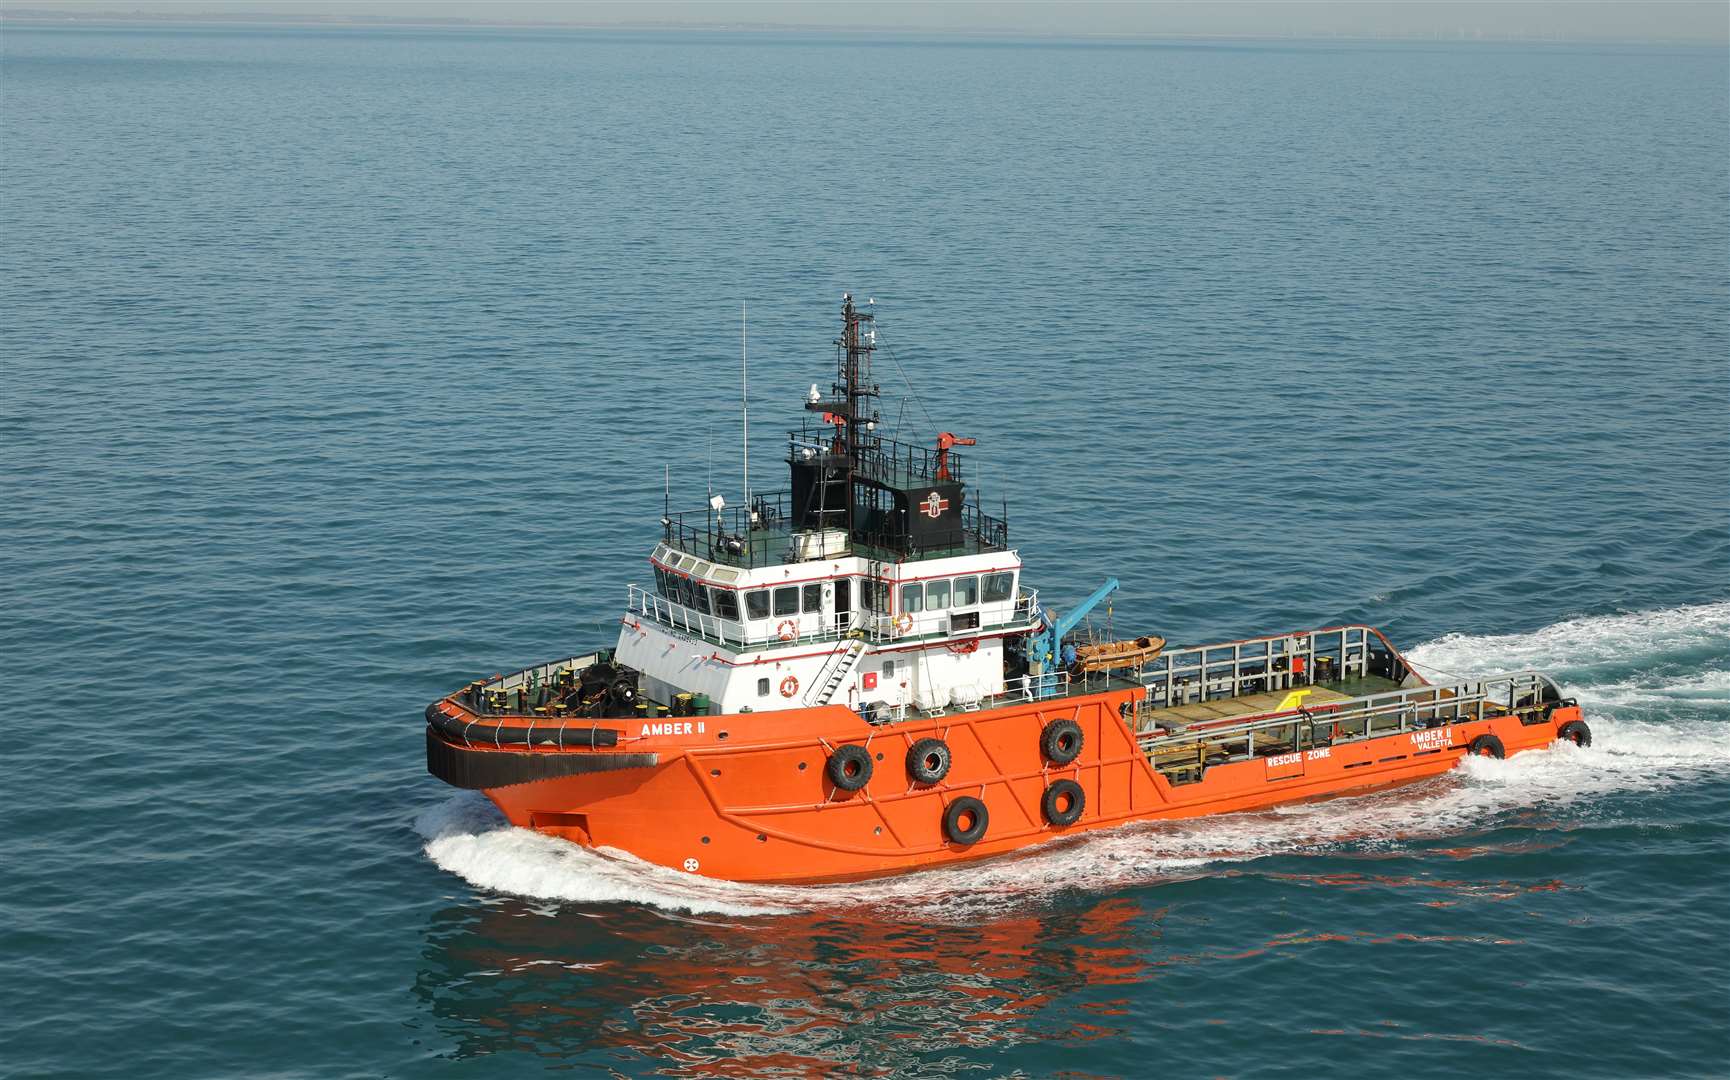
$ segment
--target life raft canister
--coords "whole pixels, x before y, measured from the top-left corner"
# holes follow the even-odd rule
[[[906,761],[907,772],[916,783],[929,785],[941,781],[950,769],[952,759],[949,748],[941,739],[925,738],[917,741],[910,747]]]
[[[1043,815],[1050,824],[1056,827],[1067,827],[1080,819],[1085,808],[1085,793],[1079,784],[1069,779],[1060,779],[1051,784],[1042,796],[1041,807]]]
[[[793,675],[789,674],[783,679],[779,685],[780,694],[785,698],[791,698],[797,693],[799,685],[797,678]]]
[[[836,788],[845,791],[856,791],[866,786],[873,772],[873,762],[871,754],[864,747],[853,744],[841,745],[830,757],[826,767],[827,776]]]
[[[971,796],[963,796],[952,801],[947,807],[943,816],[943,831],[951,842],[963,846],[970,846],[982,838],[987,830],[989,818],[988,810],[983,802]]]
[[[1067,765],[1078,757],[1084,745],[1084,734],[1079,724],[1069,719],[1058,719],[1047,724],[1042,731],[1040,738],[1041,751],[1048,760],[1057,765]]]

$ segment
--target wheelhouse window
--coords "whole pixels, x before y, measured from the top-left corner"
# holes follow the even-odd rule
[[[978,576],[955,577],[953,584],[953,605],[958,608],[971,606],[978,603]]]
[[[927,582],[925,590],[925,602],[927,611],[940,611],[946,609],[949,605],[950,591],[950,579],[940,579]]]
[[[924,611],[924,589],[921,584],[913,583],[902,587],[900,593],[900,603],[901,611],[907,613],[918,613]]]
[[[1006,601],[1012,599],[1014,575],[1010,571],[985,575],[983,583],[984,602],[989,603]]]
[[[733,590],[716,587],[711,590],[712,594],[711,598],[715,615],[723,619],[732,620],[737,620],[739,616],[738,594]]]
[[[752,620],[766,619],[770,617],[771,604],[769,590],[765,589],[759,589],[746,592],[745,596],[747,617]]]
[[[703,614],[711,614],[710,597],[710,590],[704,583],[692,581],[692,585],[694,602],[693,606],[695,610]]]
[[[774,613],[776,617],[795,615],[799,614],[800,598],[800,590],[798,586],[785,586],[774,589]]]
[[[808,613],[821,613],[822,607],[822,583],[809,583],[802,586],[803,604],[803,612]]]

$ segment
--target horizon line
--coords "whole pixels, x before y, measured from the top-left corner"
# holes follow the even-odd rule
[[[869,34],[892,34],[932,38],[1085,43],[1186,42],[1284,42],[1623,45],[1718,47],[1730,40],[1676,37],[1562,36],[1485,33],[1481,31],[1403,31],[1372,34],[1316,31],[1276,33],[1110,32],[1058,33],[1038,30],[951,28],[864,24],[830,25],[737,21],[652,20],[603,22],[541,19],[475,19],[456,16],[316,15],[257,12],[206,12],[84,11],[19,7],[0,9],[0,22],[216,25],[250,25],[264,27],[317,27],[339,29],[471,29],[520,30],[543,29],[628,32],[674,32],[679,31],[800,33],[845,36]]]

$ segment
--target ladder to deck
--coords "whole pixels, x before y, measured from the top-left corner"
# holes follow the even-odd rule
[[[859,638],[844,638],[832,653],[808,690],[804,700],[805,705],[812,706],[829,704],[837,691],[852,674],[868,648],[867,643]]]

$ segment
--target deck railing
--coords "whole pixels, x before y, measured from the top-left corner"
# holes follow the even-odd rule
[[[1306,685],[1318,678],[1352,678],[1378,673],[1399,683],[1411,672],[1405,661],[1379,631],[1360,624],[1239,640],[1219,644],[1167,650],[1141,667],[1140,678],[1154,707],[1166,707]]]
[[[1191,748],[1220,750],[1230,759],[1253,757],[1258,735],[1265,745],[1275,741],[1284,749],[1295,750],[1480,720],[1493,716],[1535,711],[1562,699],[1556,683],[1541,672],[1522,671],[1473,680],[1408,688],[1229,720],[1175,721],[1145,703],[1136,715],[1138,743],[1150,756]]]
[[[903,635],[896,627],[896,616],[868,610],[854,610],[839,614],[825,614],[819,627],[784,639],[778,632],[784,620],[776,620],[770,628],[752,633],[746,629],[748,624],[703,613],[668,600],[652,589],[633,584],[627,586],[627,609],[630,614],[718,645],[740,648],[834,641],[855,634],[875,643],[898,642],[905,643],[952,636],[944,631]],[[1009,617],[993,622],[981,621],[979,629],[1002,632],[1005,627],[1026,628],[1037,605],[1037,592],[1022,594]]]
[[[601,658],[602,653],[592,653],[553,661],[512,673],[474,682],[451,697],[478,715],[532,715],[535,708],[544,703],[541,698],[541,690],[560,684],[561,672],[571,672],[570,679]]]

